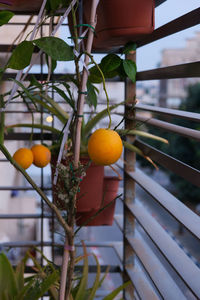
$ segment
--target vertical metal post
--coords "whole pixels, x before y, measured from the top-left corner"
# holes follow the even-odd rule
[[[41,230],[40,234],[41,244],[41,248],[40,248],[42,253],[43,253],[44,247],[44,203],[42,197],[40,201],[41,215],[41,223],[40,230]],[[43,54],[41,54],[40,59],[40,69],[41,79],[43,82],[43,70],[44,58]],[[42,168],[41,167],[40,176],[40,187],[43,191],[44,187],[44,173]],[[40,124],[43,125],[43,108],[41,105],[40,110]],[[40,132],[40,138],[41,144],[43,141],[43,129],[41,129]],[[43,26],[41,26],[40,30],[40,34],[42,38],[43,36]],[[41,264],[43,267],[43,258],[41,255]],[[44,297],[40,298],[43,299],[43,298]]]
[[[134,252],[130,246],[126,238],[127,235],[133,235],[135,227],[135,220],[133,216],[127,208],[125,203],[129,204],[134,202],[135,196],[135,182],[128,176],[126,172],[134,171],[135,165],[135,160],[136,156],[135,153],[125,148],[124,153],[124,238],[123,242],[124,247],[123,256],[123,266],[124,270],[123,275],[125,281],[129,280],[129,277],[126,271],[128,269],[133,269],[134,265]],[[133,109],[135,101],[136,85],[131,82],[128,78],[125,84],[125,99],[130,100],[130,104],[125,104],[125,129],[135,128],[135,122],[133,117],[133,120],[128,120],[127,116],[135,117],[135,110]],[[124,291],[124,299],[130,300],[134,299],[134,288],[131,283]],[[128,54],[126,58],[131,60],[136,61],[136,54],[135,52],[131,54]],[[128,142],[133,143],[136,137],[131,136],[126,138]]]

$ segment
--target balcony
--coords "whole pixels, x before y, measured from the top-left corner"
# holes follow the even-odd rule
[[[117,125],[119,118],[124,117],[124,125],[126,129],[135,128],[138,124],[150,132],[160,132],[163,137],[169,138],[174,137],[174,144],[169,144],[166,148],[162,148],[160,144],[153,145],[146,140],[133,135],[126,139],[142,150],[144,155],[154,162],[159,170],[149,169],[150,164],[128,149],[124,149],[124,157],[116,163],[115,167],[123,177],[118,193],[124,195],[117,199],[114,221],[113,225],[109,227],[86,227],[82,229],[76,240],[77,253],[81,247],[80,239],[84,238],[88,251],[95,253],[100,259],[102,274],[108,265],[111,265],[107,286],[96,296],[100,298],[119,283],[130,279],[131,283],[123,293],[124,299],[140,299],[144,300],[159,299],[200,299],[200,256],[198,251],[200,244],[200,221],[198,207],[200,192],[195,199],[183,198],[175,189],[176,178],[182,179],[182,190],[189,183],[192,189],[198,189],[200,185],[200,175],[199,162],[192,162],[192,156],[197,155],[191,151],[191,159],[187,159],[182,152],[180,158],[170,153],[174,153],[170,147],[176,146],[184,149],[184,144],[177,145],[178,138],[182,137],[182,141],[192,141],[195,146],[200,140],[199,124],[200,120],[200,111],[181,109],[179,105],[170,106],[168,102],[167,88],[170,81],[174,83],[178,79],[194,79],[200,83],[200,53],[199,58],[194,60],[137,72],[135,85],[129,80],[122,81],[118,77],[107,81],[108,88],[111,94],[111,102],[114,103],[118,87],[120,96],[124,94],[124,99],[135,101],[135,97],[139,100],[134,109],[128,105],[121,105],[112,115]],[[4,249],[13,249],[13,253],[19,254],[25,249],[35,246],[46,252],[56,264],[60,264],[60,248],[63,244],[62,236],[57,234],[58,226],[55,219],[55,214],[47,209],[43,202],[28,183],[12,171],[8,161],[1,154],[0,161],[1,178],[0,185],[0,222],[5,234],[1,233],[1,242],[0,246]],[[175,35],[178,43],[178,37],[186,30],[200,24],[200,8],[195,8],[155,29],[153,33],[138,41],[136,52],[127,55],[127,58],[140,64],[142,49],[156,49],[158,43],[162,44],[163,40]],[[31,138],[37,142],[51,142],[55,135],[40,130],[32,135],[30,131],[21,130],[16,132],[9,132],[5,136],[5,141],[11,149],[17,145],[26,145]],[[144,103],[137,95],[140,85],[146,82],[159,82],[159,89],[154,103]],[[30,114],[26,107],[19,101],[13,101],[5,113],[7,120],[19,119],[30,120]],[[42,190],[51,198],[51,182],[48,168],[36,173],[33,167],[29,173],[35,179]],[[36,14],[36,12],[16,11],[16,19],[7,25],[8,30],[24,25],[31,14]],[[48,79],[43,57],[38,62],[33,74],[41,82]],[[15,47],[9,48],[2,38],[0,49],[1,56]],[[42,110],[34,114],[45,125],[46,113]],[[100,94],[100,100],[97,107],[97,111],[106,105],[105,97]],[[10,72],[2,77],[6,84],[8,78],[15,78],[16,73]],[[53,76],[55,80],[65,73],[61,66],[61,73],[55,72]],[[45,33],[50,24],[46,23],[41,28],[41,36]],[[157,0],[156,5],[156,10],[167,2]],[[96,272],[96,267],[91,264],[90,269],[91,274]],[[9,225],[16,229],[9,237]],[[174,176],[174,182],[169,182],[169,172]],[[93,55],[103,55],[102,51],[95,51]],[[35,19],[31,19],[30,26],[34,26]],[[26,78],[25,82],[31,78],[30,73]],[[67,24],[63,24],[63,28],[67,29]],[[180,99],[185,98],[185,91]],[[6,204],[8,197],[10,207]],[[91,113],[86,109],[85,114]],[[29,205],[25,206],[28,198]],[[119,55],[119,48],[115,51]],[[110,170],[106,169],[109,175]],[[81,269],[82,265],[76,268]]]

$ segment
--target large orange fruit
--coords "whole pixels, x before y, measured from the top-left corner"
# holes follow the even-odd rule
[[[27,148],[21,148],[19,149],[14,153],[13,158],[22,168],[26,169],[30,167],[30,166],[33,162],[33,154],[31,150]]]
[[[32,146],[31,150],[33,154],[33,164],[38,167],[41,168],[42,168],[49,164],[49,163],[51,159],[51,153],[49,149],[43,145],[38,145],[40,144]]]
[[[110,165],[116,162],[120,157],[122,153],[123,147],[122,141],[118,133],[115,131],[109,129],[105,129],[101,128],[102,129],[97,129],[91,136],[89,139],[88,144],[88,152],[89,156],[93,162],[99,165]]]

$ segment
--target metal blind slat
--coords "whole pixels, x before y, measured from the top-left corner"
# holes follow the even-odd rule
[[[200,77],[200,62],[192,62],[190,63],[189,63],[177,65],[166,67],[149,70],[138,72],[136,75],[136,81],[151,80],[170,79],[181,78]]]
[[[139,296],[142,300],[146,299],[151,300],[158,300],[160,299],[155,292],[153,288],[145,277],[143,272],[137,268],[135,268],[132,270],[127,269],[126,271],[134,285],[135,288]]]
[[[153,118],[149,118],[136,114],[136,120],[139,121],[143,122],[148,125],[163,129],[166,131],[173,132],[186,137],[195,139],[196,140],[200,141],[200,131],[177,125],[176,125],[163,121]]]
[[[153,33],[137,43],[137,47],[140,47],[158,40],[168,36],[186,29],[199,24],[200,22],[200,8],[198,8],[194,10],[160,27],[156,29]]]
[[[171,214],[180,222],[194,235],[199,239],[200,237],[200,217],[197,215],[187,207],[175,197],[156,182],[148,176],[138,169],[137,168],[135,172],[129,172],[128,174],[148,193],[158,202]]]
[[[200,187],[200,171],[174,158],[173,157],[162,152],[153,147],[152,147],[145,143],[139,140],[136,140],[135,145],[141,149],[145,155],[149,156],[152,159],[167,169],[172,171],[176,174],[180,176],[198,187]]]
[[[189,120],[199,122],[200,120],[200,114],[198,113],[184,111],[173,109],[159,107],[147,105],[142,104],[138,104],[135,106],[137,110],[138,109],[139,109],[156,113],[163,115],[172,116]]]
[[[136,254],[142,263],[142,264],[157,288],[159,292],[160,292],[164,299],[168,300],[175,299],[179,299],[186,300],[186,298],[170,275],[160,261],[153,252],[144,240],[140,237],[134,238],[128,238],[128,239]],[[165,280],[162,279],[164,278]]]
[[[152,240],[174,269],[179,275],[185,283],[195,296],[199,299],[200,295],[200,270],[184,252],[177,244],[167,233],[148,212],[142,205],[134,204],[127,205],[133,214],[146,232]]]

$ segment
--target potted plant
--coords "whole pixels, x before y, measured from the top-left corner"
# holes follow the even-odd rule
[[[75,259],[74,246],[74,227],[76,219],[76,211],[78,198],[83,180],[85,174],[89,168],[88,163],[85,164],[80,162],[80,155],[84,156],[89,154],[93,161],[101,164],[102,166],[114,163],[120,156],[123,148],[121,139],[119,135],[123,138],[127,135],[141,135],[152,138],[156,138],[162,141],[167,141],[161,138],[153,136],[136,128],[126,131],[122,129],[118,130],[118,125],[111,130],[112,126],[111,113],[119,104],[111,106],[109,103],[109,98],[106,90],[105,79],[118,75],[123,78],[129,77],[134,83],[136,75],[136,66],[134,62],[114,54],[107,54],[98,65],[91,54],[93,34],[94,36],[95,14],[97,1],[94,0],[91,11],[91,17],[92,25],[89,26],[88,33],[86,51],[80,52],[78,43],[79,37],[75,13],[72,5],[77,1],[70,1],[69,8],[72,8],[75,33],[73,37],[74,42],[74,46],[72,47],[62,40],[53,36],[54,30],[50,37],[34,38],[34,34],[31,34],[30,41],[26,39],[16,47],[4,68],[1,71],[1,77],[8,68],[18,70],[17,78],[14,81],[13,89],[8,93],[1,95],[1,114],[0,149],[17,170],[19,170],[54,212],[65,232],[66,238],[64,246],[62,270],[60,284],[60,300],[69,298],[71,291],[73,279]],[[3,141],[5,129],[8,130],[18,127],[30,127],[32,131],[40,129],[50,132],[56,135],[56,142],[50,147],[51,153],[57,157],[57,161],[54,171],[57,182],[61,176],[67,180],[63,182],[67,185],[66,193],[61,193],[63,197],[61,200],[65,208],[67,214],[65,219],[60,211],[63,208],[57,203],[52,203],[39,187],[35,183],[25,170],[25,168],[17,160],[12,157],[6,148]],[[60,121],[60,126],[56,128],[31,122],[28,124],[15,124],[4,127],[4,113],[11,100],[21,96],[31,113],[40,111],[41,107],[46,112],[56,117]],[[30,68],[32,55],[34,51],[34,47],[38,47],[40,51],[46,54],[49,73],[45,82],[38,82],[33,76],[28,87],[21,82],[22,70],[26,67]],[[90,106],[95,108],[97,104],[97,97],[98,91],[94,84],[102,82],[107,100],[107,108],[93,116],[88,120],[84,120],[84,97]],[[50,80],[52,71],[56,65],[56,61],[74,61],[76,71],[75,76],[67,75],[59,80],[58,82]],[[61,105],[51,97],[50,91],[53,91],[62,97],[62,99],[71,109],[70,113],[66,112]],[[108,127],[94,131],[99,123],[105,116],[109,116],[109,122]],[[141,150],[123,140],[123,145],[145,157]],[[129,44],[124,50],[124,54],[128,51],[134,51],[135,45]],[[67,82],[68,78],[76,89],[74,95],[71,87]],[[66,159],[64,174],[62,174],[62,159]],[[112,151],[104,152],[112,144],[114,139],[114,146]],[[84,55],[83,71],[80,67],[80,62]],[[100,197],[99,207],[94,209],[104,209],[101,205],[102,197]],[[49,10],[53,15],[54,7]],[[43,22],[39,20],[36,27]],[[62,4],[62,1],[57,1],[57,4]],[[88,68],[91,73],[88,78]],[[48,1],[48,5],[51,5],[52,1]],[[102,194],[103,192],[103,178],[102,180]],[[35,159],[35,154],[33,154],[33,162]],[[88,67],[90,62],[93,67]],[[66,288],[66,276],[68,279]],[[36,33],[34,28],[32,33]],[[99,179],[99,187],[101,183]]]
[[[0,253],[0,277],[1,281],[0,290],[0,299],[6,299],[27,300],[32,299],[37,300],[44,296],[47,292],[52,300],[58,300],[59,298],[60,275],[59,267],[50,261],[43,254],[42,256],[45,262],[45,266],[42,267],[35,257],[31,253],[31,251],[27,251],[24,257],[19,262],[15,269],[11,264],[9,260],[4,252]],[[83,271],[81,275],[80,272],[75,272],[73,286],[71,290],[70,299],[78,300],[80,296],[86,299],[94,300],[97,292],[102,286],[109,271],[109,267],[106,271],[105,274],[101,276],[100,265],[98,259],[94,254],[88,253],[83,242],[82,241],[83,249],[83,255],[77,257],[75,263],[77,264],[83,261]],[[95,260],[97,269],[92,286],[88,279],[89,270],[88,265],[88,256],[92,254]],[[127,282],[114,290],[104,297],[104,300],[108,299],[112,300],[131,282]],[[25,271],[28,266],[29,268],[29,272]],[[40,251],[37,248],[36,251]]]

